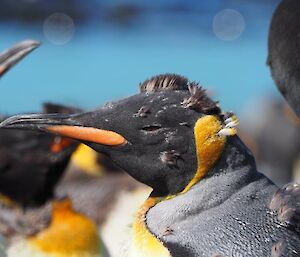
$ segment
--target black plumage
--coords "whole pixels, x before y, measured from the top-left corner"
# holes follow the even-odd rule
[[[14,130],[0,130],[0,194],[7,197],[15,203],[24,207],[41,205],[53,197],[55,184],[57,184],[69,162],[71,156],[78,144],[74,141],[57,136],[37,132]],[[69,113],[72,112],[72,108],[62,106],[63,112],[69,109]]]

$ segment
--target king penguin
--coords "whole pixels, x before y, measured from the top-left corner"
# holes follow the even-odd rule
[[[217,103],[209,98],[202,87],[182,76],[173,74],[163,74],[151,78],[140,84],[140,93],[124,99],[110,103],[94,111],[71,115],[49,114],[31,114],[19,115],[9,118],[0,124],[2,129],[28,129],[53,133],[79,140],[112,159],[117,165],[137,180],[151,187],[151,194],[138,211],[133,227],[132,243],[126,254],[131,257],[148,257],[245,256],[276,256],[295,257],[300,255],[299,212],[299,202],[300,188],[298,184],[291,184],[280,189],[267,178],[257,171],[253,156],[236,134],[237,118],[231,113],[223,113]]]

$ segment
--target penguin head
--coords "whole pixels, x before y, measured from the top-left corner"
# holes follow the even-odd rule
[[[152,187],[154,196],[164,196],[176,194],[190,187],[203,177],[211,169],[222,153],[227,135],[235,134],[232,124],[236,124],[233,118],[229,118],[222,114],[218,104],[209,98],[204,90],[195,83],[191,83],[184,77],[172,74],[167,74],[154,77],[140,84],[140,93],[118,101],[109,103],[94,111],[72,115],[48,114],[17,115],[8,119],[1,124],[1,128],[13,128],[41,130],[77,139],[98,151],[106,155],[121,168],[137,180]]]

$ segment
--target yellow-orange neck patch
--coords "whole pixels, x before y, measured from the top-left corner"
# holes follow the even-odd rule
[[[129,257],[171,257],[170,253],[166,247],[153,235],[149,231],[145,223],[146,219],[146,215],[149,209],[156,205],[156,204],[162,200],[162,198],[153,197],[149,197],[138,211],[135,222],[133,225],[133,240],[131,248],[129,253]]]
[[[79,146],[73,154],[71,160],[73,164],[85,172],[92,175],[102,175],[103,173],[103,169],[99,164],[97,160],[98,158],[98,153],[91,148],[83,144],[80,144]]]
[[[224,149],[226,141],[226,137],[218,135],[218,133],[222,128],[222,124],[217,116],[210,115],[206,115],[198,120],[195,125],[194,129],[194,133],[196,145],[196,150],[198,163],[198,167],[196,172],[193,178],[190,182],[185,188],[182,192],[183,193],[187,192],[190,188],[201,180],[209,171],[213,167],[215,163],[220,157]]]
[[[97,256],[100,252],[100,243],[96,224],[83,215],[73,210],[71,200],[67,199],[62,201],[53,203],[52,218],[51,222],[48,228],[33,237],[28,238],[28,242],[34,247],[45,254],[53,255],[61,257],[65,257],[70,256],[74,257],[89,256]]]

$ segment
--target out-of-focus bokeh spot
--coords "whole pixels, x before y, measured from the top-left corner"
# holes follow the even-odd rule
[[[71,17],[63,13],[55,13],[51,15],[44,21],[43,28],[44,34],[48,41],[56,45],[63,45],[69,42],[72,38],[74,34],[75,30],[75,26],[73,21]]]
[[[237,10],[231,9],[225,9],[215,15],[213,22],[213,30],[216,36],[221,39],[225,41],[232,41],[238,39],[244,30],[245,28],[245,20],[241,13],[240,14]]]

